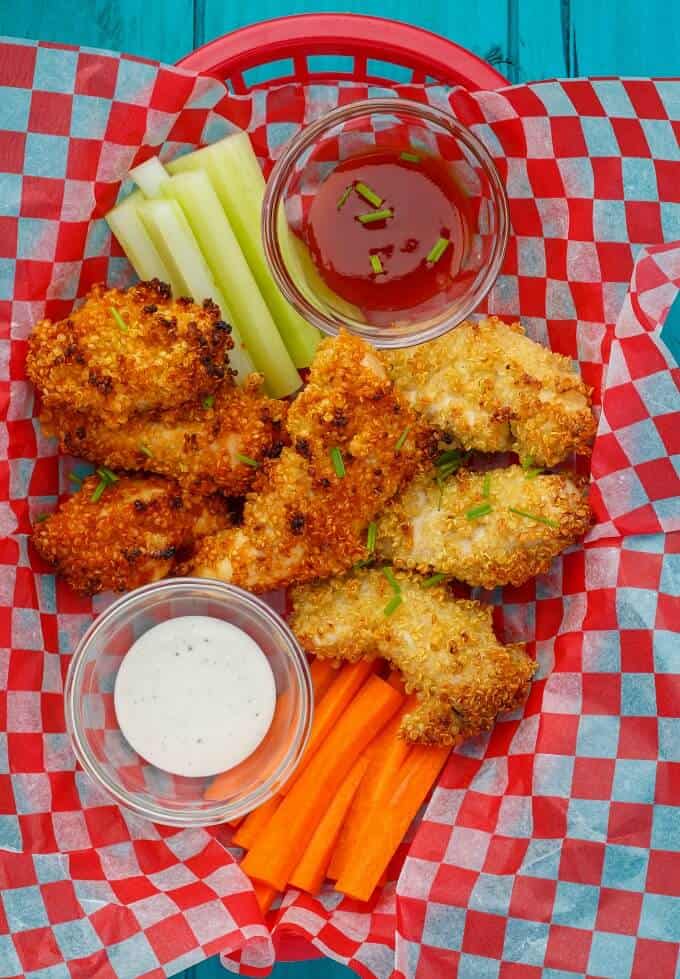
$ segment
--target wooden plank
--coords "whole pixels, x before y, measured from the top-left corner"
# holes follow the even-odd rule
[[[562,77],[572,74],[572,63],[569,29],[569,0],[509,0],[511,8],[515,7],[517,12],[517,52],[511,50],[511,57],[517,60],[517,81],[532,81],[547,78]]]
[[[469,0],[465,3],[453,3],[448,0],[430,0],[425,4],[417,4],[410,0],[394,0],[384,12],[390,18],[407,21],[445,36],[483,57],[502,62],[507,56],[507,0]],[[260,0],[256,9],[246,4],[226,3],[222,0],[198,0],[204,11],[203,29],[198,31],[201,40],[206,41],[250,23],[291,14],[310,12],[310,0]],[[373,14],[382,13],[371,0],[346,0],[341,5],[343,12]],[[314,12],[332,12],[338,10],[337,0],[314,0]],[[499,62],[498,69],[506,74],[506,66]]]
[[[582,75],[680,75],[680,4],[666,0],[649,0],[645,4],[635,0],[619,0],[615,3],[602,3],[595,0],[571,0],[571,19],[575,43],[577,72]]]
[[[173,63],[194,46],[194,0],[75,0],[32,0],[22,3],[12,3],[8,1],[0,4],[0,34],[116,50]]]

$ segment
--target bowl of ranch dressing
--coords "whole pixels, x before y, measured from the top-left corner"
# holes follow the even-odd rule
[[[126,808],[159,823],[177,826],[206,826],[234,819],[270,799],[293,773],[307,742],[312,718],[312,686],[307,661],[285,621],[264,601],[234,586],[207,579],[180,578],[161,581],[130,592],[111,605],[90,627],[73,655],[66,681],[64,710],[76,757],[90,777]]]

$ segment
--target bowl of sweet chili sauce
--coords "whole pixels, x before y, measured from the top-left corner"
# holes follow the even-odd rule
[[[269,265],[282,292],[304,317],[330,335],[344,328],[381,347],[411,346],[439,336],[461,323],[481,302],[497,278],[503,261],[510,227],[507,199],[498,173],[485,146],[454,117],[431,106],[396,98],[362,100],[332,111],[304,128],[284,149],[274,167],[266,188],[262,221],[263,242]]]

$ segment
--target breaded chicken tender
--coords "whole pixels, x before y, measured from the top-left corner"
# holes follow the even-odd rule
[[[377,523],[376,551],[379,557],[393,562],[395,566],[425,572],[441,572],[473,585],[489,589],[506,584],[518,585],[547,570],[553,558],[588,530],[592,514],[581,482],[565,474],[535,475],[518,466],[483,473],[461,470],[440,487],[430,473],[419,476],[389,505]]]
[[[39,554],[80,593],[90,595],[106,590],[125,591],[162,578],[171,572],[177,558],[201,536],[215,532],[229,525],[230,519],[224,501],[219,499],[183,498],[179,485],[174,481],[155,476],[121,476],[94,502],[92,498],[100,482],[99,477],[92,476],[44,522],[33,527],[32,541]]]
[[[203,541],[186,573],[229,581],[253,591],[265,591],[342,572],[365,555],[366,526],[417,471],[430,447],[429,432],[424,432],[389,380],[381,356],[362,340],[343,334],[320,343],[312,365],[308,383],[289,409],[286,428],[291,442],[276,460],[265,463],[247,499],[242,526]]]
[[[177,479],[183,489],[208,495],[216,491],[232,496],[243,495],[253,482],[257,465],[270,456],[280,453],[283,438],[282,427],[288,402],[272,400],[261,394],[260,375],[251,375],[241,389],[226,381],[213,397],[205,401],[131,417],[124,427],[111,427],[97,417],[65,412],[56,417],[61,450],[113,469],[144,470]]]
[[[305,650],[322,658],[338,658],[354,662],[364,658],[383,657],[401,671],[407,691],[417,693],[418,707],[402,721],[401,734],[409,740],[432,744],[452,744],[492,727],[497,714],[515,708],[525,695],[536,667],[521,644],[502,646],[492,631],[492,608],[473,601],[453,599],[444,586],[424,587],[417,575],[395,571],[394,576],[402,601],[391,615],[384,612],[394,595],[393,583],[378,569],[355,571],[346,576],[293,589],[291,627]]]
[[[590,407],[590,391],[567,357],[555,353],[526,337],[519,322],[509,326],[494,316],[478,322],[466,321],[441,338],[416,347],[390,351],[387,357],[391,377],[409,402],[430,424],[451,436],[465,449],[485,452],[514,451],[523,458],[530,457],[540,465],[554,466],[572,453],[588,454],[597,426]]]
[[[28,340],[27,374],[40,393],[43,410],[41,422],[47,435],[59,432],[59,414],[64,410],[88,413],[113,427],[122,425],[135,413],[175,407],[185,402],[192,402],[214,393],[229,371],[228,352],[233,345],[229,326],[221,320],[219,308],[208,299],[201,306],[186,298],[170,299],[170,288],[157,280],[141,282],[124,291],[95,285],[83,305],[57,324],[47,319],[38,322]]]

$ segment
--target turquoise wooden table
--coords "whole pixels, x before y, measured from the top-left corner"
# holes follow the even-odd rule
[[[617,0],[616,4],[581,0],[427,0],[394,0],[386,6],[364,0],[344,0],[342,10],[400,18],[444,35],[494,63],[512,82],[559,76],[622,74],[627,75],[676,75],[680,73],[680,4],[659,0],[650,0],[643,13],[639,0]],[[220,0],[116,0],[27,0],[22,4],[0,3],[0,34],[122,50],[173,63],[204,42],[249,23],[287,14],[337,10],[332,0],[260,0],[251,6]],[[274,979],[350,979],[350,971],[325,959],[303,963],[280,964],[273,972]],[[216,958],[183,972],[180,979],[223,979],[225,974]]]

